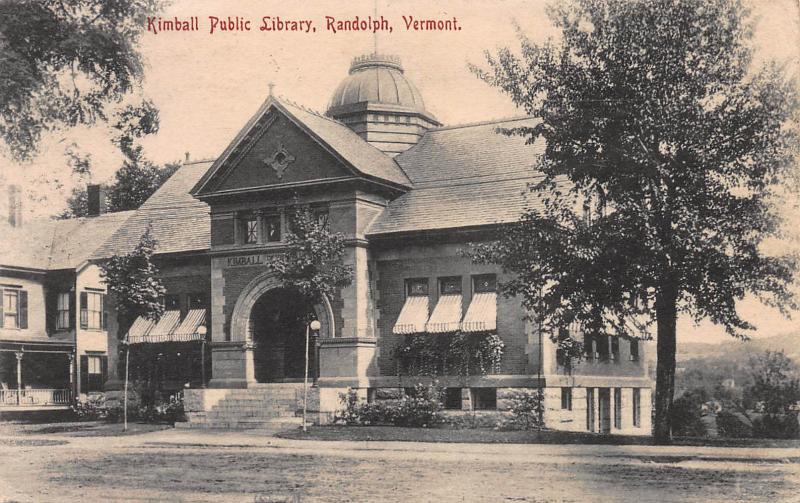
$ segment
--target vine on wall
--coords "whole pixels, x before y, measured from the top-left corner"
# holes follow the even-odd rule
[[[499,372],[504,346],[502,339],[496,334],[488,332],[456,332],[447,334],[434,334],[420,333],[405,336],[405,341],[396,351],[402,373],[406,375],[463,375],[484,375]]]

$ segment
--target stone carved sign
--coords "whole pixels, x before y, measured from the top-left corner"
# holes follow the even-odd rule
[[[289,166],[290,164],[294,162],[296,158],[281,145],[272,155],[264,158],[264,163],[275,171],[278,178],[281,179],[285,171]]]

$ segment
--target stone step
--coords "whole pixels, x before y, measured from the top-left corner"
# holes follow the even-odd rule
[[[302,426],[302,417],[297,417],[287,418],[283,417],[274,419],[247,421],[238,420],[226,421],[183,422],[175,423],[175,427],[181,429],[271,429],[285,427]]]

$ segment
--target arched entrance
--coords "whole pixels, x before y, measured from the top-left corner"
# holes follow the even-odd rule
[[[250,327],[253,346],[253,358],[255,378],[257,382],[265,383],[272,382],[298,382],[303,380],[305,367],[305,337],[306,327],[310,320],[315,319],[314,308],[298,293],[285,288],[274,288],[263,294],[254,304],[250,316]],[[316,340],[311,339],[309,346],[309,377],[314,378],[317,374]]]

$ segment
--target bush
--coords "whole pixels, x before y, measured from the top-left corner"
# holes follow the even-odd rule
[[[754,419],[753,422],[752,433],[754,437],[761,438],[790,439],[795,439],[800,438],[800,424],[798,424],[798,419],[797,414],[766,414],[761,417]]]
[[[93,421],[106,419],[108,415],[108,409],[105,404],[105,398],[101,395],[89,395],[86,401],[77,401],[71,408],[76,417],[80,421]]]
[[[730,438],[751,438],[753,435],[753,429],[752,425],[748,423],[746,417],[723,410],[718,413],[716,417],[716,422],[719,436]]]
[[[679,436],[700,437],[707,435],[706,427],[702,420],[702,406],[708,400],[704,390],[691,390],[686,392],[674,401],[671,412],[671,423],[673,435]]]
[[[496,426],[500,429],[531,430],[539,430],[545,427],[544,416],[544,395],[542,389],[534,391],[526,391],[516,392],[510,395],[507,399],[510,403],[508,410],[510,416],[501,420]]]
[[[137,414],[139,420],[148,423],[166,423],[173,424],[176,422],[185,421],[183,394],[180,392],[170,396],[167,401],[157,402],[151,405],[139,407]]]
[[[434,385],[427,386],[419,384],[415,387],[412,395],[404,395],[400,399],[369,403],[360,402],[356,390],[349,389],[347,393],[340,394],[340,400],[344,409],[336,415],[335,421],[342,422],[348,425],[388,425],[418,427],[427,427],[442,422],[441,390]]]

